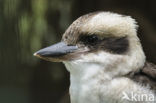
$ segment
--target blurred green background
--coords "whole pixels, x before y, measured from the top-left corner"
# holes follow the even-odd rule
[[[95,11],[110,11],[132,16],[132,17],[136,19],[140,27],[139,26],[138,34],[141,40],[145,52],[149,61],[156,63],[156,4],[156,0],[0,0],[0,103],[68,103],[69,99],[67,95],[68,94],[69,80],[69,74],[66,70],[63,64],[59,63],[53,63],[41,60],[33,56],[34,52],[44,47],[48,46],[61,40],[61,36],[69,25],[78,17],[84,14]]]

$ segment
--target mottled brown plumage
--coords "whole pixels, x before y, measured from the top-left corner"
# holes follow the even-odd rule
[[[72,44],[72,45],[76,44],[77,41],[80,35],[85,34],[89,34],[87,32],[83,33],[85,32],[81,31],[82,25],[84,25],[86,23],[93,17],[99,13],[101,12],[94,12],[92,13],[91,13],[84,15],[80,17],[71,24],[63,35],[62,40],[63,41],[67,43],[68,44]]]
[[[143,85],[144,86],[149,86],[151,90],[153,90],[156,94],[156,65],[152,63],[148,62],[146,62],[143,68],[139,69],[141,70],[137,72],[132,72],[127,75],[126,76],[131,79],[138,83]]]

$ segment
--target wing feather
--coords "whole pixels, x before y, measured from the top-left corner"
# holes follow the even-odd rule
[[[146,62],[143,68],[139,69],[141,70],[137,72],[132,72],[127,75],[126,76],[131,79],[138,83],[143,85],[144,86],[149,86],[151,90],[153,90],[156,94],[156,65],[152,63],[148,62]]]

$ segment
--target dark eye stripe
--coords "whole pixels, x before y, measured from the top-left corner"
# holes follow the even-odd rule
[[[102,41],[100,45],[101,49],[103,49],[109,51],[113,53],[121,54],[126,52],[128,50],[129,46],[129,42],[127,37],[122,37],[120,38],[114,37],[110,38],[107,38]]]
[[[126,52],[127,50],[128,52],[129,44],[128,37],[109,37],[103,38],[103,39],[94,34],[92,35],[83,35],[80,37],[79,38],[78,42],[84,44],[82,45],[88,46],[89,49],[90,47],[90,51],[94,51],[103,50],[111,53],[118,54],[122,54]]]
[[[99,39],[97,36],[93,35],[91,36],[84,36],[79,39],[79,41],[83,43],[83,45],[85,45],[89,47],[90,49],[90,51],[94,51],[103,50],[111,53],[118,54],[122,54],[126,52],[128,50],[129,46],[129,42],[127,37],[108,37],[103,39]]]
[[[97,36],[93,34],[94,35],[89,35],[81,36],[79,40],[79,42],[81,42],[85,45],[93,45],[91,46],[98,44],[96,43],[100,41],[99,40],[98,36]]]

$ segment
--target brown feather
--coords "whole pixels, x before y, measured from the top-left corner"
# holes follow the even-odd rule
[[[141,70],[137,72],[132,72],[125,76],[127,77],[138,83],[143,85],[144,86],[149,86],[151,90],[153,90],[156,94],[156,65],[148,62],[146,62],[143,68],[139,69]]]

